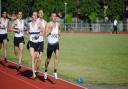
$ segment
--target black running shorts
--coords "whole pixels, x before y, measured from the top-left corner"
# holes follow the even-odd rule
[[[55,54],[56,50],[59,50],[59,43],[58,42],[54,44],[52,44],[48,43],[47,52],[47,58],[51,58],[53,52],[53,50]]]
[[[19,45],[20,43],[24,43],[25,45],[24,37],[14,37],[14,47],[19,47]]]
[[[7,39],[7,34],[0,34],[0,43],[3,43],[3,40]]]

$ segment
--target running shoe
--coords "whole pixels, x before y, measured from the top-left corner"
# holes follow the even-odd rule
[[[58,77],[57,73],[54,73],[54,78],[57,79],[58,79]]]
[[[48,77],[48,75],[46,71],[44,74],[44,79],[46,80]]]

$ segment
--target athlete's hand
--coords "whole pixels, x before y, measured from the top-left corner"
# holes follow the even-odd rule
[[[19,31],[18,28],[14,28],[14,32],[16,33],[20,33],[20,29]]]
[[[0,29],[5,29],[5,26],[1,26],[0,24]]]
[[[49,32],[47,36],[51,35],[51,32]]]
[[[36,40],[40,37],[37,35],[33,38]]]

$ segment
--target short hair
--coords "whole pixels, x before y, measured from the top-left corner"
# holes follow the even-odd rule
[[[0,13],[6,12],[7,14],[7,11],[5,10]]]
[[[52,14],[56,14],[57,17],[57,12],[56,11],[52,11],[49,15],[50,17]]]
[[[20,10],[16,13],[19,14],[17,13],[21,12],[24,13],[22,12],[24,11]]]
[[[38,11],[37,9],[37,12],[41,11],[44,12],[43,9],[39,9]]]
[[[38,12],[36,11],[32,11],[32,15],[31,15],[32,17],[33,13],[37,13],[38,15]]]

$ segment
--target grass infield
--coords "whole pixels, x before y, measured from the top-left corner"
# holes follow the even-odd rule
[[[59,76],[67,80],[69,80],[75,82],[81,76],[83,76],[85,85],[86,84],[88,83],[101,84],[113,84],[128,85],[128,35],[117,34],[77,34],[69,33],[71,34],[66,33],[62,33],[60,40],[60,44],[59,63],[59,68],[58,70]],[[18,62],[18,60],[16,60],[13,50],[13,36],[15,36],[11,33],[9,33],[9,40],[10,40],[8,44],[8,56],[7,58],[16,62]],[[28,37],[25,37],[26,41],[23,54],[23,64],[29,66],[31,66],[31,61],[30,57],[29,52],[26,48],[27,41]],[[42,64],[40,70],[40,71],[44,71],[44,61],[46,58],[47,41],[45,37],[44,55],[43,53],[43,55]],[[53,56],[50,63],[49,69],[49,73],[52,74],[53,72],[53,62],[54,56]],[[2,52],[0,49],[0,56],[2,56]]]

